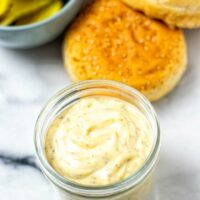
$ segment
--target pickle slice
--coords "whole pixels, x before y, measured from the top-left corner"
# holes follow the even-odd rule
[[[31,1],[23,0],[12,0],[11,3],[11,7],[4,17],[0,22],[0,25],[8,25],[12,24],[12,23],[20,18],[34,13],[42,8],[46,6],[52,2],[52,0],[29,0]]]
[[[56,13],[62,8],[63,4],[61,0],[56,0],[54,1],[49,5],[44,8],[43,8],[37,12],[33,14],[20,19],[17,22],[16,20],[16,25],[23,25],[35,23],[43,20],[47,18],[48,18]]]
[[[10,7],[10,2],[11,4],[10,0],[0,0],[0,17],[4,16]]]

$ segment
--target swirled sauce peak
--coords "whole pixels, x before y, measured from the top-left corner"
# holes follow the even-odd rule
[[[150,124],[142,112],[135,106],[125,101],[116,98],[110,97],[96,96],[98,97],[87,97],[79,100],[69,106],[60,114],[52,122],[48,129],[45,142],[45,151],[47,159],[51,166],[60,174],[71,181],[85,185],[92,185],[99,186],[106,185],[118,182],[133,174],[143,165],[150,152],[152,143],[151,130]]]

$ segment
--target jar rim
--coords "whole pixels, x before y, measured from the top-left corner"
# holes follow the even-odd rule
[[[141,180],[149,174],[155,163],[155,158],[158,156],[160,148],[160,128],[158,119],[155,111],[153,107],[149,101],[145,96],[135,89],[127,85],[115,81],[107,80],[89,80],[87,81],[81,81],[77,83],[68,86],[61,90],[49,100],[40,113],[36,122],[34,134],[34,142],[36,154],[40,166],[45,175],[57,186],[66,190],[72,193],[75,193],[84,196],[89,196],[93,197],[97,196],[99,197],[104,196],[108,196],[122,192],[134,187],[139,184]],[[44,153],[44,146],[41,141],[42,127],[47,117],[47,113],[49,109],[61,100],[64,95],[68,94],[69,97],[71,95],[81,87],[94,86],[96,85],[101,85],[119,88],[131,94],[136,96],[143,104],[153,119],[151,123],[154,127],[155,134],[156,136],[149,155],[146,160],[143,164],[137,171],[127,178],[116,183],[104,186],[86,186],[73,182],[68,179],[63,177],[57,172],[53,168],[48,162]]]

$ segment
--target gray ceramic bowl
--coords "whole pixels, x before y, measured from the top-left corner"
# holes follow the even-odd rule
[[[82,4],[82,0],[69,0],[60,11],[51,17],[43,21],[29,25],[19,26],[0,26],[0,45],[6,47],[22,49],[36,47],[44,44],[53,40],[54,39],[63,32],[66,27],[72,20],[78,12],[80,9]]]

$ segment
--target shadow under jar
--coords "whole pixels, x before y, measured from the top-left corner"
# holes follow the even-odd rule
[[[154,109],[148,100],[136,90],[124,84],[112,81],[100,80],[94,80],[92,81],[85,81],[75,84],[64,89],[57,94],[49,101],[41,112],[37,121],[35,129],[35,145],[37,157],[42,171],[47,178],[52,184],[55,191],[56,195],[59,200],[85,200],[89,199],[93,200],[97,199],[120,200],[143,200],[147,197],[151,188],[153,178],[153,174],[158,158],[160,147],[160,133],[159,124]],[[105,186],[87,186],[75,183],[59,174],[48,162],[45,153],[45,139],[47,132],[49,126],[54,119],[70,105],[83,98],[94,96],[104,96],[117,98],[127,102],[133,105],[142,112],[150,124],[152,141],[151,149],[147,158],[141,167],[137,171],[127,178],[123,180],[113,184]]]

